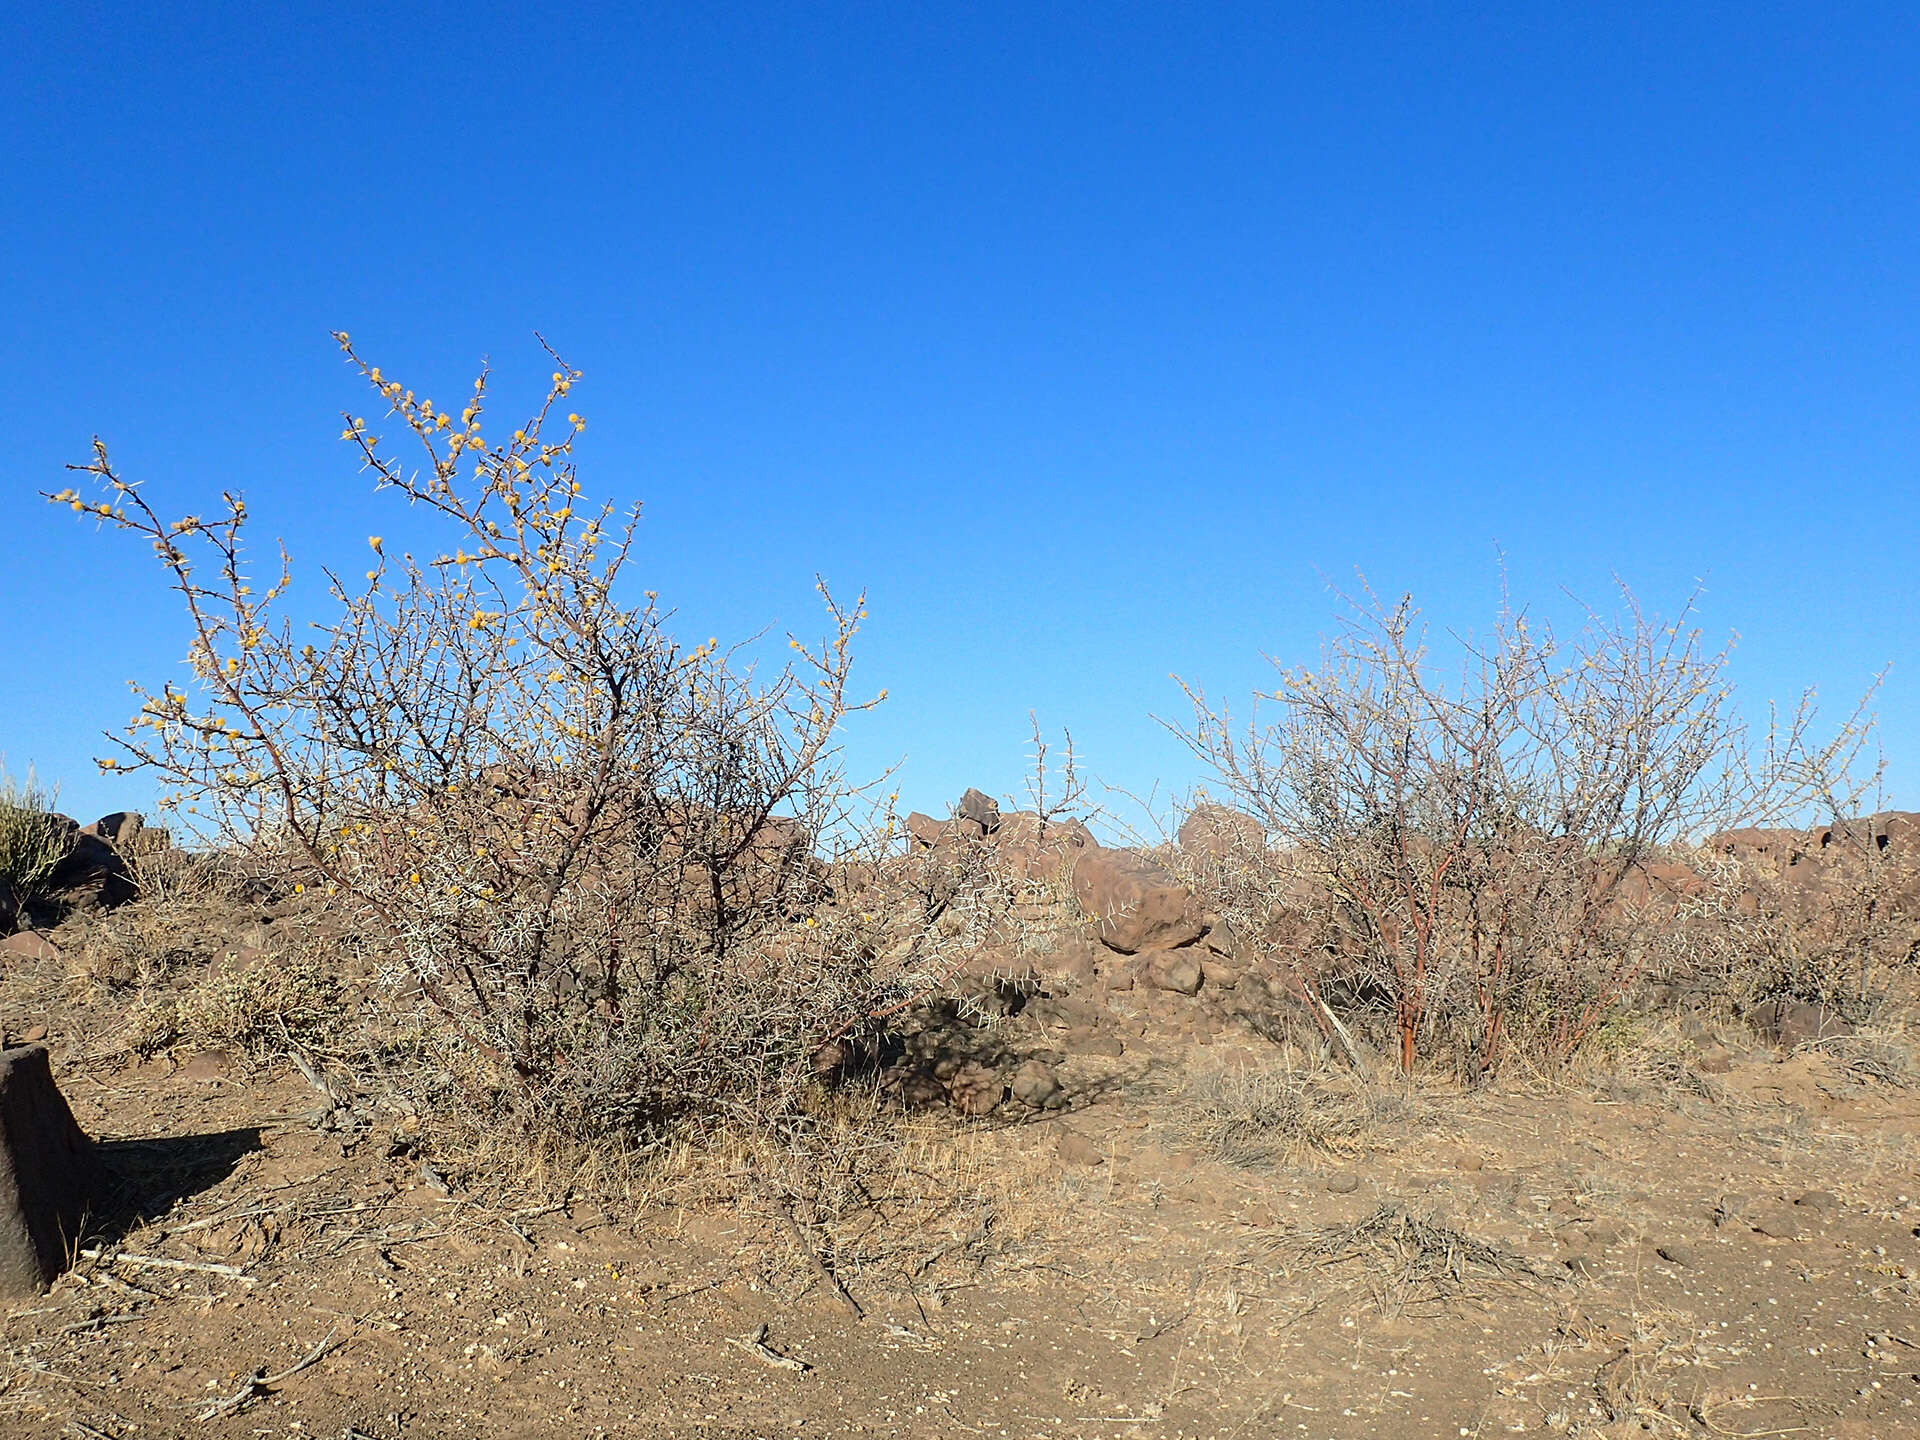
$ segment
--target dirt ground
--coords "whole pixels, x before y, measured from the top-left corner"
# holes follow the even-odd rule
[[[223,1054],[103,1060],[52,1001],[60,978],[22,964],[0,981],[0,1009],[13,1036],[45,1024],[60,1082],[82,1126],[102,1139],[134,1205],[47,1295],[12,1306],[0,1337],[0,1435],[81,1437],[671,1436],[717,1440],[815,1435],[1061,1437],[1807,1436],[1920,1436],[1920,1093],[1869,1077],[1822,1051],[1781,1054],[1734,1043],[1726,1075],[1375,1096],[1367,1130],[1291,1163],[1231,1164],[1192,1117],[1197,1080],[1271,1070],[1275,1047],[1170,995],[1089,997],[998,1021],[1003,1040],[1053,1065],[1072,1099],[1065,1111],[895,1121],[899,1173],[920,1176],[925,1204],[874,1208],[818,1232],[749,1194],[728,1205],[659,1189],[623,1214],[577,1198],[559,1207],[423,1163],[391,1124],[341,1132],[314,1123],[315,1091],[293,1071],[256,1071]]]

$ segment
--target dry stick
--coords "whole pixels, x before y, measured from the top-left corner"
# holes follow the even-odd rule
[[[839,1279],[820,1257],[817,1251],[806,1239],[786,1202],[769,1191],[768,1199],[778,1217],[817,1275],[828,1284],[851,1315],[858,1321],[866,1318],[863,1309]]]
[[[337,1328],[292,1367],[268,1376],[262,1366],[250,1375],[235,1394],[213,1405],[196,1417],[197,1421],[204,1422],[225,1414],[236,1413],[275,1385],[315,1364],[336,1346]]]
[[[986,1236],[993,1222],[990,1216],[968,1234],[940,1246],[922,1258],[912,1271],[915,1276],[924,1274],[940,1260],[954,1251],[964,1249]]]
[[[774,1350],[765,1343],[769,1328],[763,1322],[747,1340],[725,1337],[726,1343],[740,1349],[771,1366],[804,1374],[812,1368],[808,1364]]]
[[[185,1261],[164,1257],[105,1251],[98,1248],[85,1248],[76,1252],[82,1257],[90,1260],[130,1265],[136,1268],[177,1270],[215,1274],[238,1280],[248,1286],[255,1285],[255,1280],[238,1267],[222,1263]]]

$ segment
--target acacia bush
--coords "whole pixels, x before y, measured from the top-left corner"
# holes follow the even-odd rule
[[[1815,742],[1812,699],[1757,738],[1740,719],[1728,678],[1730,647],[1708,647],[1689,603],[1673,621],[1649,616],[1623,588],[1618,614],[1593,613],[1566,637],[1505,606],[1483,638],[1451,636],[1443,664],[1412,601],[1353,600],[1317,667],[1285,668],[1244,726],[1192,687],[1193,724],[1175,728],[1229,796],[1260,823],[1265,839],[1211,879],[1211,889],[1251,927],[1291,925],[1292,981],[1325,1031],[1353,1053],[1349,1023],[1377,1035],[1409,1073],[1423,1056],[1446,1059],[1471,1076],[1492,1074],[1517,1050],[1559,1064],[1579,1050],[1636,986],[1700,961],[1700,927],[1673,923],[1685,891],[1677,848],[1734,825],[1764,823],[1819,802],[1841,807],[1869,734],[1859,712],[1829,740]]]
[[[486,430],[487,373],[457,407],[437,406],[363,360],[343,333],[335,338],[399,429],[405,456],[352,414],[342,435],[377,482],[441,524],[444,549],[418,559],[372,538],[364,579],[328,569],[321,616],[297,627],[284,612],[293,577],[284,548],[264,580],[250,566],[245,499],[229,490],[214,514],[164,519],[97,441],[84,471],[97,489],[48,497],[147,541],[188,614],[192,683],[142,691],[139,711],[105,765],[157,773],[183,816],[206,841],[277,862],[289,888],[336,909],[381,952],[388,1001],[420,1011],[416,1062],[401,1082],[437,1112],[510,1117],[583,1136],[647,1136],[684,1123],[775,1123],[799,1113],[817,1050],[935,983],[910,950],[892,965],[874,952],[870,916],[830,900],[884,839],[886,802],[848,779],[837,745],[842,721],[871,702],[849,695],[852,644],[865,608],[837,604],[823,585],[827,633],[775,672],[755,669],[743,650],[677,642],[657,598],[629,576],[638,515],[586,500],[574,459],[585,421],[565,407],[580,374],[559,362],[538,411],[507,434]]]

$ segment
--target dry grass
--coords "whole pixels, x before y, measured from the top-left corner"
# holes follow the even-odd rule
[[[1568,1275],[1543,1270],[1516,1251],[1471,1236],[1394,1202],[1385,1202],[1356,1223],[1329,1227],[1305,1227],[1283,1241],[1277,1251],[1290,1266],[1345,1272],[1370,1292],[1377,1309],[1395,1315],[1417,1307],[1435,1307],[1500,1289],[1540,1289],[1569,1283]]]
[[[1315,1157],[1348,1157],[1361,1152],[1377,1117],[1377,1104],[1367,1091],[1339,1091],[1295,1069],[1237,1069],[1208,1072],[1194,1077],[1173,1112],[1176,1137],[1208,1158],[1251,1169],[1301,1163]]]
[[[0,770],[0,934],[12,930],[16,912],[35,900],[66,854],[67,842],[62,823],[53,813],[54,794],[38,786],[31,771],[23,781],[17,781]]]

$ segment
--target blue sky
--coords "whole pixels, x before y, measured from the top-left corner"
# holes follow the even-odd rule
[[[1497,593],[1499,548],[1520,596],[1603,595],[1615,571],[1658,606],[1706,580],[1708,624],[1743,634],[1738,676],[1754,704],[1816,684],[1837,702],[1895,661],[1880,704],[1896,799],[1920,804],[1920,676],[1908,662],[1920,612],[1920,19],[1910,6],[573,6],[11,7],[0,31],[0,371],[8,441],[0,503],[0,755],[58,782],[78,814],[146,803],[143,784],[94,776],[95,735],[127,714],[126,680],[176,676],[185,635],[143,553],[33,499],[99,433],[165,508],[196,509],[231,485],[303,568],[359,561],[369,532],[408,540],[422,522],[371,491],[337,438],[339,411],[367,407],[326,333],[346,328],[369,357],[426,395],[459,395],[484,355],[509,393],[545,378],[536,328],[581,369],[588,487],[647,507],[641,567],[697,638],[815,625],[812,576],[872,599],[860,676],[892,697],[849,735],[858,766],[902,760],[906,802],[936,810],[966,785],[1018,790],[1029,715],[1072,731],[1091,770],[1132,791],[1190,782],[1193,767],[1151,717],[1180,713],[1174,670],[1232,696],[1260,682],[1261,654],[1310,659],[1352,567],[1452,624],[1482,622]]]

